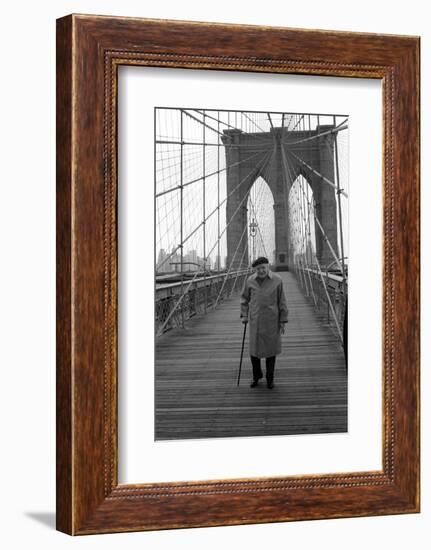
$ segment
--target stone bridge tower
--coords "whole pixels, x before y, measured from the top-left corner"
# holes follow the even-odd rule
[[[260,176],[264,177],[272,193],[274,201],[275,245],[275,264],[271,268],[277,271],[289,270],[293,260],[289,245],[290,239],[288,200],[290,189],[297,177],[302,174],[311,186],[316,204],[316,214],[332,247],[337,251],[337,218],[335,190],[318,175],[313,170],[334,182],[334,134],[329,134],[300,143],[293,143],[327,131],[334,127],[325,125],[317,127],[314,131],[299,131],[289,132],[286,128],[274,127],[268,132],[256,133],[245,133],[238,129],[225,130],[222,139],[225,148],[227,172],[226,178],[227,186],[226,218],[227,222],[227,266],[231,265],[233,257],[232,269],[239,268],[240,258],[248,258],[248,238],[243,238],[242,244],[238,247],[242,234],[246,231],[248,195],[253,184]],[[315,227],[316,251],[318,259],[322,266],[330,264],[334,258],[316,222]],[[310,166],[311,170],[287,153],[288,149]],[[289,161],[285,170],[284,158],[288,157]]]

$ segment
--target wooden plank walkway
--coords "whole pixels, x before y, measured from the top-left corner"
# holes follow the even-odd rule
[[[347,377],[343,351],[332,331],[318,320],[313,308],[303,295],[294,275],[289,272],[277,272],[283,279],[289,311],[289,321],[282,339],[282,352],[276,360],[273,390],[268,389],[264,377],[257,388],[249,388],[252,375],[248,346],[248,328],[246,338],[240,386],[236,386],[243,327],[239,319],[239,295],[220,305],[217,309],[188,322],[187,328],[171,330],[158,339],[156,347],[155,386],[156,413],[155,424],[155,440],[245,436],[347,432]],[[265,365],[262,359],[262,369],[265,373]]]

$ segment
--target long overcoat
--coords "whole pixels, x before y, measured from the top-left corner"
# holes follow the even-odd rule
[[[281,339],[279,327],[281,323],[288,322],[288,309],[281,277],[269,269],[268,274],[261,283],[258,282],[256,272],[247,278],[242,289],[240,299],[240,318],[248,318],[249,332],[249,354],[261,358],[281,354]]]

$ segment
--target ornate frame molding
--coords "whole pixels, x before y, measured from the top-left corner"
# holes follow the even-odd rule
[[[81,534],[122,531],[415,512],[419,510],[419,39],[415,37],[299,30],[295,29],[72,15],[58,20],[57,47],[57,292],[57,529],[72,534]],[[154,483],[133,485],[118,485],[117,390],[117,244],[116,221],[117,173],[117,71],[119,65],[127,65],[324,75],[382,79],[383,85],[384,122],[383,226],[383,412],[382,471],[287,477]]]

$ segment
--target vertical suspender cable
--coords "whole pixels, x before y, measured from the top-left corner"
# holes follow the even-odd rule
[[[339,214],[340,234],[341,260],[342,267],[343,287],[343,292],[344,296],[346,295],[345,280],[346,279],[345,275],[344,252],[343,226],[342,222],[341,195],[339,172],[338,146],[337,142],[338,138],[338,134],[335,134],[334,139],[335,160],[336,174],[337,196],[337,201]],[[336,124],[336,119],[334,115],[334,127]]]
[[[183,238],[183,226],[184,222],[183,201],[183,112],[181,108],[180,113],[180,139],[181,143],[180,148],[180,248],[181,252],[180,261],[181,283],[181,294],[183,294],[184,286],[184,272],[183,263],[184,259]],[[181,325],[184,329],[184,309],[185,308],[181,307]]]
[[[218,239],[217,262],[217,272],[220,272],[221,267],[220,244],[220,146],[217,149],[217,233]],[[220,111],[218,111],[218,117],[217,129],[220,134]]]
[[[206,275],[206,267],[207,263],[206,252],[206,213],[205,215],[206,199],[205,194],[206,182],[205,175],[206,171],[206,167],[205,163],[206,159],[206,142],[205,109],[203,112],[203,147],[203,173],[202,184],[203,194],[203,220],[202,224],[203,228],[203,246],[204,276],[203,274],[204,282],[204,309],[206,314],[207,308],[207,298]]]

